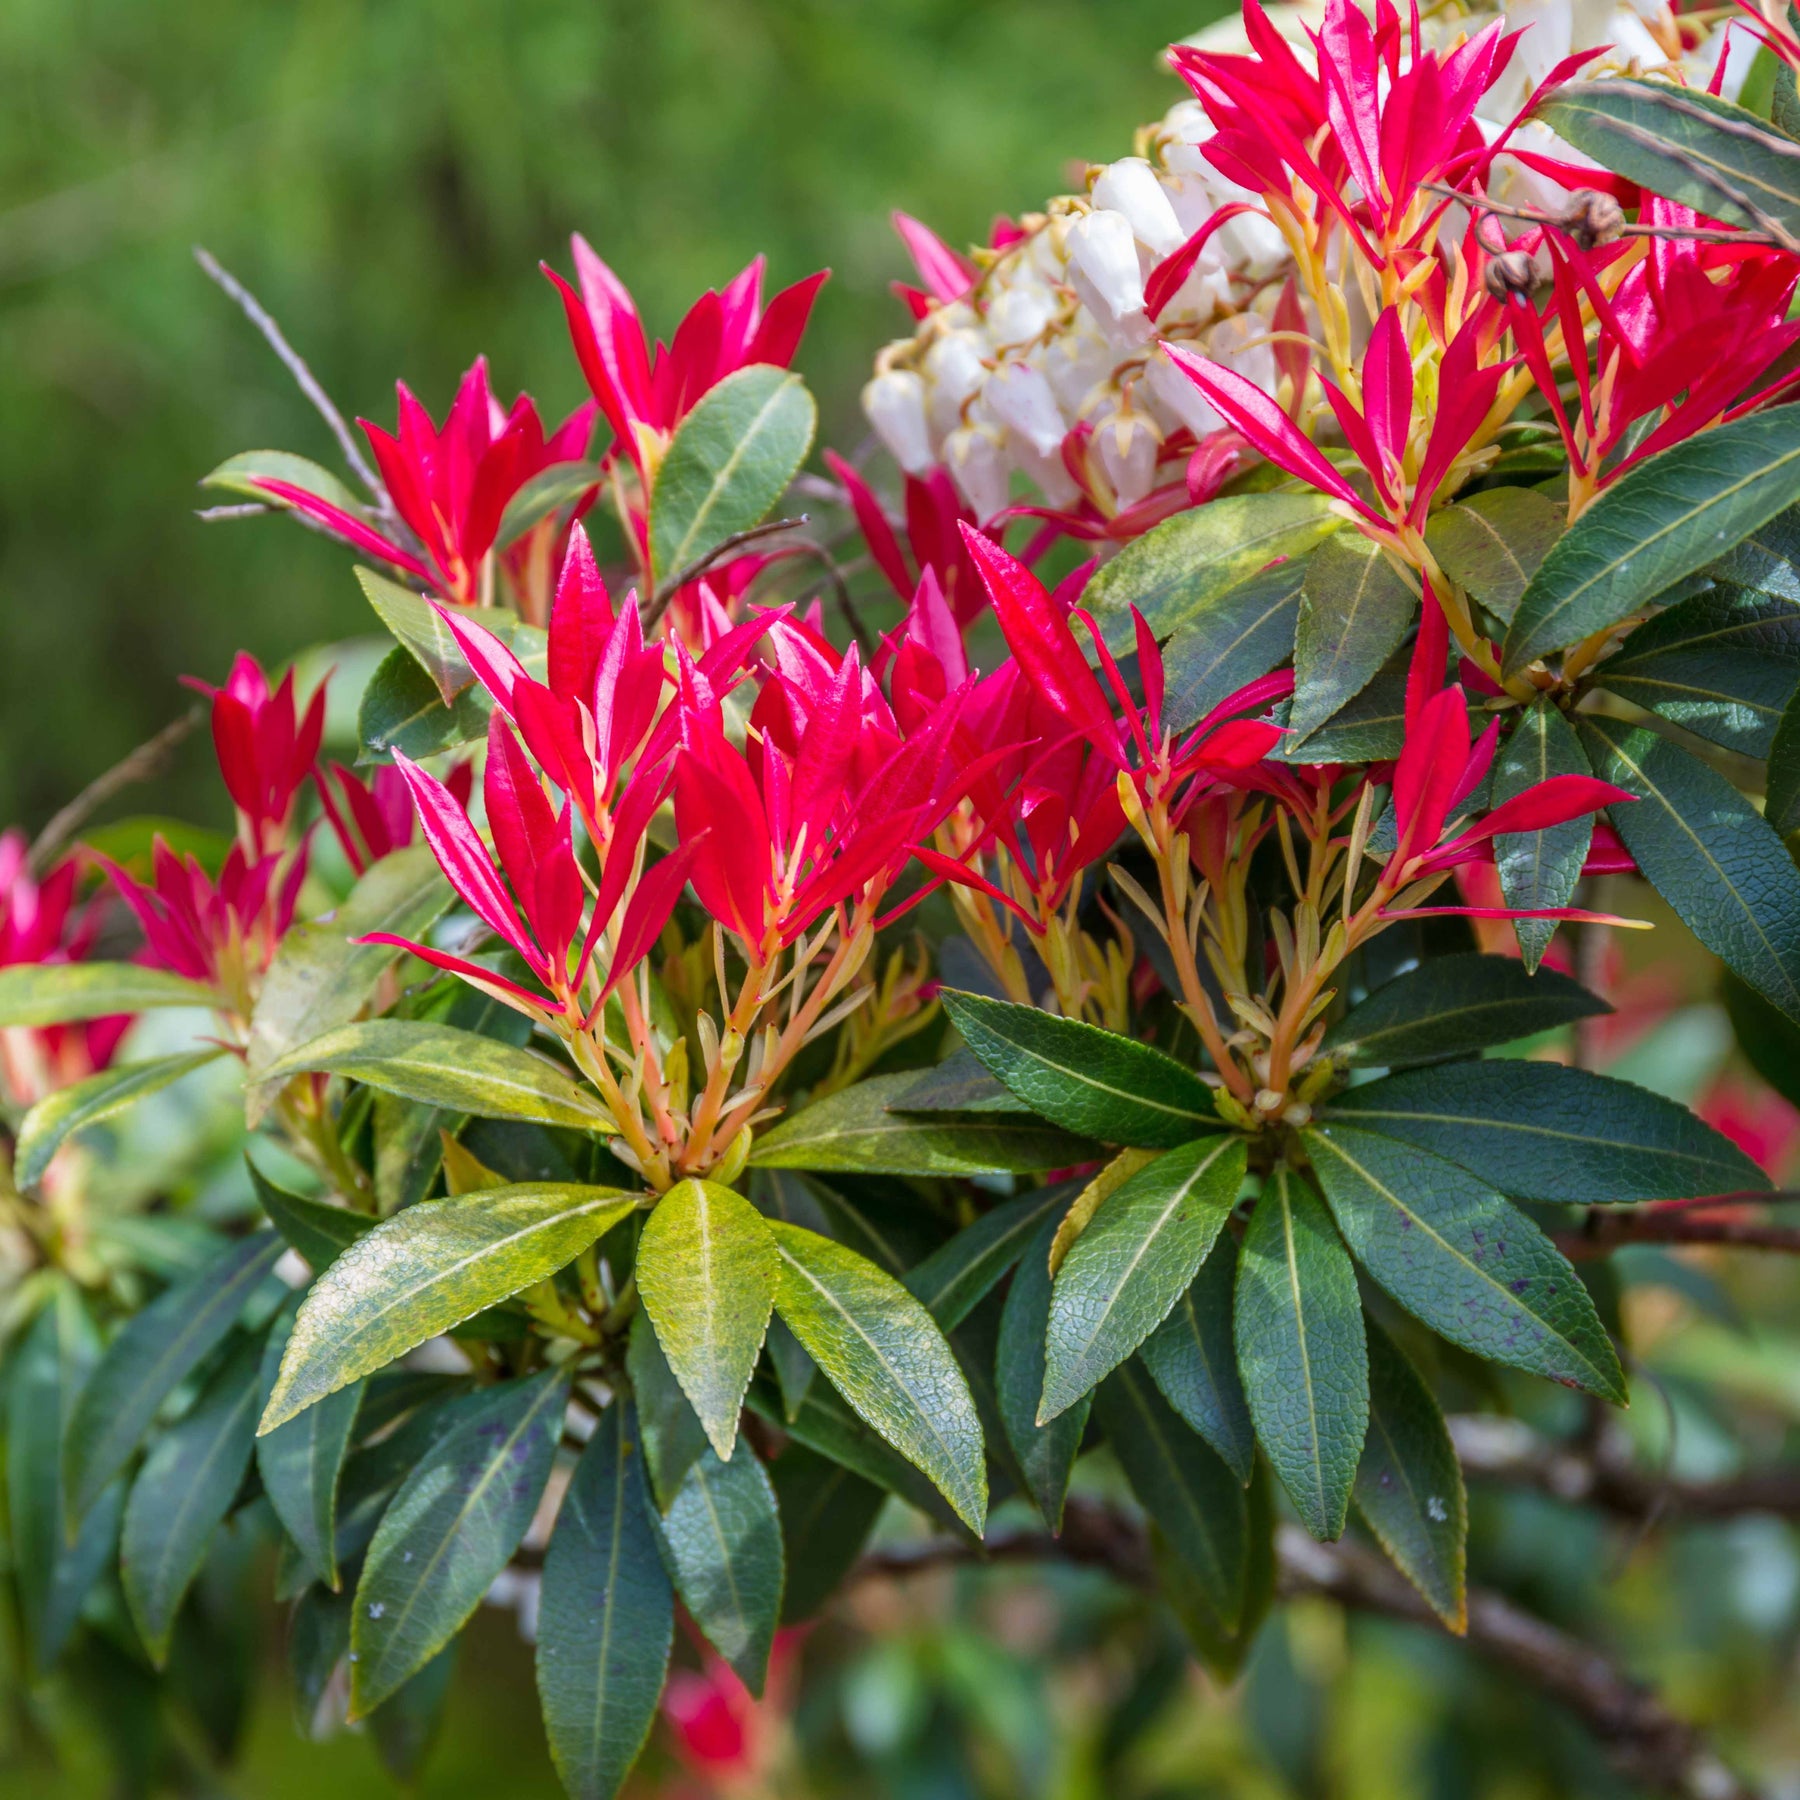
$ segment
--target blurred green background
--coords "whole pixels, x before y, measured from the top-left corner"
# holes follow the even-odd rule
[[[823,404],[827,442],[861,436],[855,398],[874,348],[906,325],[886,283],[907,271],[886,214],[899,205],[960,241],[983,235],[993,211],[1027,208],[1066,186],[1070,161],[1126,153],[1132,129],[1178,95],[1156,52],[1222,9],[1214,0],[149,0],[6,0],[0,12],[0,819],[38,825],[69,794],[174,715],[180,672],[220,678],[239,644],[269,659],[363,627],[366,616],[344,552],[277,519],[201,525],[195,481],[233,451],[282,446],[337,464],[329,435],[259,339],[192,263],[189,246],[205,243],[268,304],[345,412],[391,423],[396,376],[440,413],[473,355],[489,352],[498,389],[528,389],[557,418],[583,396],[555,297],[536,267],[582,230],[631,285],[652,330],[666,335],[691,297],[766,251],[775,281],[833,268],[800,362]],[[217,803],[201,757],[186,758],[165,804],[203,814]]]

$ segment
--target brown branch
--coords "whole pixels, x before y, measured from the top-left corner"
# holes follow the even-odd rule
[[[1662,238],[1793,251],[1793,241],[1786,234],[1745,229],[1660,227],[1628,222],[1617,229],[1620,237]],[[1424,191],[1459,202],[1480,213],[1568,231],[1564,218],[1534,209],[1510,206],[1442,183],[1421,183]]]
[[[207,704],[199,702],[88,784],[47,822],[32,844],[29,855],[30,866],[39,875],[45,872],[70,840],[102,805],[128,786],[154,778],[166,766],[173,753],[207,715]]]
[[[1556,1246],[1572,1259],[1592,1259],[1633,1244],[1653,1244],[1751,1248],[1800,1255],[1800,1229],[1759,1220],[1698,1216],[1692,1211],[1654,1209],[1643,1212],[1591,1210],[1582,1229],[1554,1234]],[[1714,1199],[1711,1204],[1781,1198],[1764,1192]]]
[[[1676,1800],[1754,1800],[1754,1791],[1737,1779],[1696,1729],[1668,1711],[1656,1696],[1627,1677],[1603,1653],[1490,1592],[1477,1589],[1469,1594],[1467,1641],[1474,1650],[1575,1711],[1629,1777]],[[1157,1584],[1142,1527],[1112,1508],[1071,1498],[1060,1538],[1036,1531],[1007,1534],[980,1548],[950,1537],[871,1552],[851,1571],[850,1581],[902,1577],[934,1567],[984,1561],[1060,1560],[1102,1567],[1127,1584],[1154,1592]],[[1441,1625],[1417,1592],[1380,1557],[1352,1543],[1318,1544],[1295,1526],[1284,1524],[1277,1531],[1278,1588],[1284,1597],[1326,1596],[1346,1606],[1441,1630]]]
[[[806,524],[806,514],[764,523],[730,535],[701,556],[659,582],[650,603],[643,611],[642,624],[646,632],[659,621],[678,590],[703,574],[716,563],[745,545]]]

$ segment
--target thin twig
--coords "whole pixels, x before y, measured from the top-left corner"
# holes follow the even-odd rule
[[[1636,1212],[1591,1210],[1582,1229],[1555,1234],[1554,1241],[1566,1256],[1589,1260],[1630,1244],[1701,1245],[1758,1249],[1800,1255],[1800,1227],[1779,1226],[1765,1221],[1699,1216],[1689,1209],[1656,1209]],[[1743,1200],[1767,1201],[1769,1194],[1748,1194]]]
[[[344,418],[308,366],[285,337],[276,321],[248,290],[203,247],[195,245],[192,253],[204,272],[231,298],[264,338],[333,433],[350,466],[384,512],[390,509],[385,489],[359,450]]]
[[[253,501],[195,509],[194,517],[201,522],[208,523],[230,521],[272,514],[279,509],[263,503]]]
[[[1792,244],[1776,236],[1744,229],[1659,227],[1629,222],[1618,228],[1620,237],[1663,238],[1706,243],[1730,244],[1791,250]],[[1567,225],[1562,218],[1533,209],[1510,206],[1441,183],[1420,183],[1424,191],[1460,202],[1481,213],[1567,231]]]
[[[1654,1694],[1631,1680],[1597,1649],[1524,1611],[1500,1596],[1477,1588],[1469,1593],[1466,1640],[1473,1649],[1576,1712],[1628,1776],[1677,1800],[1754,1800],[1754,1792],[1734,1775],[1695,1728],[1671,1713]],[[1060,1537],[1040,1532],[1009,1533],[981,1546],[946,1537],[869,1554],[852,1571],[849,1580],[905,1576],[930,1568],[984,1561],[1061,1560],[1103,1567],[1124,1583],[1155,1592],[1157,1585],[1144,1531],[1137,1523],[1111,1508],[1073,1497],[1068,1504]],[[1278,1587],[1284,1597],[1324,1596],[1354,1608],[1442,1630],[1440,1623],[1417,1592],[1380,1557],[1354,1543],[1318,1544],[1293,1524],[1277,1531]]]
[[[730,535],[704,554],[659,583],[649,605],[644,609],[643,626],[647,631],[658,622],[679,589],[703,574],[716,563],[745,545],[805,525],[808,515],[802,515],[770,521]]]
[[[843,568],[824,545],[808,540],[801,540],[790,546],[784,546],[773,555],[810,557],[820,563],[833,590],[835,600],[866,662],[875,653],[878,641],[852,598]]]
[[[40,875],[50,867],[59,853],[99,808],[124,788],[159,775],[174,751],[207,716],[208,707],[201,701],[89,783],[48,821],[32,843],[29,855],[30,867]]]

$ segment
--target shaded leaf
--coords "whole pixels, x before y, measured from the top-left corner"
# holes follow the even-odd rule
[[[322,1274],[344,1250],[369,1233],[378,1221],[347,1208],[292,1194],[274,1184],[247,1155],[245,1160],[258,1201],[283,1240],[311,1266],[315,1274]]]
[[[1249,1482],[1255,1459],[1255,1437],[1237,1365],[1233,1331],[1236,1247],[1228,1238],[1217,1243],[1164,1322],[1145,1340],[1138,1354],[1163,1395],[1179,1415],[1206,1440],[1243,1483]]]
[[[569,1385],[564,1371],[549,1370],[496,1391],[489,1411],[458,1426],[408,1475],[377,1527],[358,1582],[352,1625],[351,1715],[368,1714],[420,1671],[460,1630],[524,1537],[548,1480],[561,1430]]]
[[[1348,763],[1386,760],[1397,757],[1405,742],[1405,695],[1408,655],[1399,652],[1384,664],[1366,686],[1333,716],[1318,727],[1301,743],[1288,738],[1270,754],[1274,760],[1313,763],[1328,761]],[[1274,715],[1277,723],[1284,722],[1279,708]]]
[[[1322,1201],[1300,1175],[1279,1167],[1264,1184],[1240,1249],[1234,1326],[1240,1372],[1256,1434],[1309,1532],[1318,1539],[1334,1538],[1342,1533],[1366,1429],[1368,1410],[1367,1356],[1353,1264]]]
[[[1282,562],[1209,597],[1173,631],[1164,649],[1165,723],[1173,731],[1186,730],[1232,694],[1286,660],[1294,648],[1306,563],[1303,558]]]
[[[1506,906],[1523,910],[1554,910],[1570,905],[1593,837],[1593,817],[1585,814],[1561,825],[1533,831],[1497,834],[1494,840],[1496,870]],[[1496,759],[1492,795],[1496,807],[1554,775],[1592,774],[1585,751],[1568,719],[1550,700],[1541,697],[1524,710]],[[1535,972],[1556,929],[1556,920],[1519,918],[1513,923],[1525,969]]]
[[[1800,828],[1800,690],[1789,701],[1775,730],[1767,754],[1766,785],[1764,817],[1784,840]]]
[[[1004,1431],[1034,1504],[1052,1531],[1060,1531],[1067,1485],[1088,1421],[1092,1398],[1084,1396],[1044,1426],[1037,1423],[1038,1406],[1044,1387],[1046,1334],[1049,1322],[1051,1279],[1047,1256],[1058,1224],[1054,1217],[1041,1220],[1013,1278],[1002,1312],[995,1368],[996,1405]]]
[[[1340,1231],[1365,1270],[1397,1301],[1444,1337],[1479,1355],[1622,1403],[1626,1400],[1623,1373],[1590,1297],[1572,1267],[1538,1227],[1501,1195],[1454,1166],[1403,1143],[1338,1123],[1302,1132],[1303,1141]]]
[[[1012,1267],[1047,1217],[1063,1212],[1075,1188],[1065,1183],[1036,1189],[1001,1203],[966,1227],[902,1277],[903,1282],[944,1330],[954,1330]]]
[[[1084,1394],[1135,1351],[1163,1320],[1190,1285],[1229,1217],[1245,1177],[1247,1150],[1242,1137],[1216,1135],[1158,1157],[1105,1200],[1058,1270],[1053,1287],[1046,1344],[1046,1381],[1037,1417],[1047,1422]]]
[[[641,1234],[634,1267],[640,1295],[668,1362],[721,1459],[731,1459],[741,1405],[763,1343],[773,1307],[778,1277],[776,1245],[762,1216],[746,1199],[718,1183],[687,1179],[660,1197]]]
[[[552,1757],[570,1800],[612,1800],[648,1735],[665,1679],[673,1631],[673,1593],[660,1556],[630,1404],[621,1398],[606,1409],[578,1463],[554,1527],[545,1561],[536,1662],[537,1683]]]
[[[1016,1097],[965,1047],[915,1078],[911,1084],[899,1090],[888,1106],[897,1112],[1029,1113],[1032,1109]]]
[[[1510,624],[1522,596],[1545,557],[1565,529],[1565,508],[1543,493],[1527,487],[1499,487],[1482,492],[1434,512],[1426,529],[1426,542],[1443,570],[1496,619]]]
[[[1725,970],[1721,984],[1721,993],[1738,1045],[1757,1074],[1788,1102],[1800,1107],[1800,1028],[1735,975]]]
[[[21,1188],[33,1188],[43,1178],[57,1150],[70,1136],[115,1115],[225,1054],[221,1048],[210,1049],[114,1066],[49,1094],[30,1109],[20,1126],[15,1147],[14,1177]]]
[[[1419,594],[1378,547],[1356,532],[1340,532],[1326,539],[1307,561],[1294,646],[1296,686],[1288,724],[1299,739],[1327,721],[1366,687],[1401,642],[1419,609]]]
[[[778,1499],[787,1575],[781,1618],[783,1624],[797,1623],[814,1615],[856,1561],[886,1499],[883,1488],[797,1442],[784,1449],[770,1473]]]
[[[1258,1461],[1244,1496],[1246,1518],[1245,1589],[1240,1619],[1235,1630],[1224,1631],[1198,1577],[1153,1524],[1150,1534],[1153,1564],[1161,1598],[1171,1607],[1193,1652],[1216,1681],[1227,1684],[1237,1677],[1272,1603],[1275,1591],[1276,1561],[1274,1538],[1275,1522],[1273,1499],[1266,1465]]]
[[[552,513],[573,504],[604,479],[604,470],[599,463],[573,460],[548,465],[522,485],[507,504],[501,519],[495,543],[496,550],[503,550]]]
[[[526,1184],[416,1205],[388,1220],[346,1250],[314,1284],[299,1312],[274,1391],[265,1408],[258,1432],[271,1432],[315,1402],[562,1268],[636,1207],[635,1197],[604,1188]]]
[[[379,664],[365,687],[359,705],[357,729],[362,751],[359,762],[388,761],[396,750],[417,761],[485,738],[492,705],[485,689],[473,683],[463,688],[450,705],[446,705],[432,679],[408,649],[397,645]]]
[[[409,1783],[416,1778],[433,1749],[441,1728],[455,1669],[456,1649],[454,1644],[447,1646],[369,1715],[366,1723],[384,1767],[396,1782]]]
[[[671,1505],[693,1464],[707,1448],[706,1431],[671,1369],[647,1313],[641,1311],[632,1319],[627,1350],[627,1369],[652,1494],[661,1510]]]
[[[1493,1187],[1516,1198],[1600,1203],[1679,1198],[1767,1187],[1766,1177],[1737,1146],[1673,1101],[1624,1081],[1546,1062],[1499,1060],[1447,1065],[1387,1077],[1333,1097],[1328,1117],[1398,1138],[1460,1165]]]

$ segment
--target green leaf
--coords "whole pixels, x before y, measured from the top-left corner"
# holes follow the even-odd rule
[[[131,1488],[124,1517],[120,1559],[123,1589],[134,1620],[155,1665],[165,1664],[176,1614],[205,1557],[207,1545],[237,1495],[250,1460],[258,1389],[258,1345],[246,1340],[211,1379],[188,1412],[154,1444]]]
[[[790,1225],[771,1222],[782,1266],[775,1306],[814,1361],[862,1419],[932,1481],[971,1530],[979,1533],[986,1510],[987,1488],[981,1428],[967,1384],[951,1350],[924,1307],[897,1282],[863,1258],[818,1235]]]
[[[255,1458],[266,1496],[289,1537],[318,1578],[334,1590],[340,1585],[336,1552],[336,1525],[339,1477],[351,1443],[365,1386],[358,1382],[335,1393],[271,1433],[255,1439]],[[267,1405],[291,1334],[299,1295],[278,1316],[265,1341],[261,1362],[257,1412]]]
[[[361,518],[368,518],[367,502],[328,469],[306,457],[280,450],[252,450],[232,456],[200,480],[201,486],[237,493],[284,511],[289,504],[255,485],[260,478],[285,482]]]
[[[1506,906],[1523,910],[1553,910],[1569,906],[1589,851],[1593,830],[1593,816],[1586,814],[1561,825],[1537,830],[1498,834],[1494,839],[1496,869]],[[1495,806],[1556,775],[1593,773],[1570,720],[1549,699],[1541,697],[1525,709],[1500,751],[1495,767],[1492,799]],[[1513,922],[1525,969],[1535,972],[1558,924],[1554,919],[1519,919]]]
[[[1233,1632],[1242,1618],[1246,1583],[1247,1519],[1243,1487],[1224,1461],[1174,1413],[1139,1362],[1131,1361],[1113,1372],[1096,1393],[1096,1412],[1108,1442],[1125,1471],[1134,1495],[1199,1582],[1199,1590],[1219,1630]]]
[[[640,1237],[635,1266],[639,1292],[670,1366],[722,1460],[730,1460],[736,1439],[739,1412],[767,1331],[778,1280],[778,1259],[773,1238],[761,1214],[744,1198],[718,1183],[687,1179],[668,1191],[657,1203]]]
[[[1204,1584],[1153,1523],[1150,1532],[1152,1559],[1159,1596],[1170,1607],[1197,1658],[1219,1684],[1228,1684],[1237,1678],[1274,1599],[1276,1574],[1275,1521],[1271,1485],[1265,1464],[1258,1462],[1243,1497],[1246,1515],[1245,1588],[1241,1617],[1234,1631],[1224,1631]]]
[[[939,1064],[918,1076],[889,1102],[890,1110],[899,1112],[1010,1113],[1030,1113],[1030,1109],[993,1076],[967,1048],[960,1048]]]
[[[636,1207],[636,1198],[611,1189],[562,1184],[519,1184],[409,1207],[346,1249],[312,1287],[298,1315],[277,1383],[263,1413],[258,1434],[269,1433],[315,1402],[564,1267]]]
[[[1032,1008],[947,988],[940,995],[949,1016],[977,1056],[1016,1095],[1054,1123],[1070,1131],[1111,1143],[1166,1148],[1187,1142],[1195,1133],[1223,1129],[1209,1089],[1196,1075],[1164,1053],[1120,1035]]]
[[[1177,514],[1133,541],[1093,575],[1083,598],[1111,649],[1121,654],[1134,648],[1132,609],[1140,611],[1159,640],[1206,613],[1213,602],[1279,557],[1298,558],[1339,527],[1324,495],[1295,493],[1260,493],[1227,497]]]
[[[1485,491],[1434,513],[1426,529],[1426,542],[1443,570],[1496,619],[1509,624],[1530,581],[1565,528],[1565,507],[1532,488],[1502,487]]]
[[[1049,1323],[1051,1292],[1049,1250],[1058,1225],[1054,1215],[1041,1221],[1012,1280],[1002,1312],[995,1368],[996,1403],[1002,1426],[1034,1503],[1052,1532],[1060,1531],[1067,1487],[1089,1418],[1091,1396],[1084,1396],[1046,1425],[1036,1423],[1045,1377],[1045,1341]]]
[[[1138,1355],[1163,1395],[1187,1424],[1208,1442],[1243,1484],[1250,1480],[1255,1458],[1254,1433],[1238,1370],[1233,1335],[1233,1319],[1236,1266],[1235,1245],[1226,1237],[1203,1259],[1198,1274],[1160,1326],[1144,1342]]]
[[[80,1394],[64,1438],[62,1455],[66,1526],[71,1533],[137,1447],[164,1401],[228,1334],[248,1300],[272,1270],[287,1246],[276,1232],[261,1232],[234,1242],[191,1277],[171,1287],[129,1321],[108,1346]]]
[[[429,600],[414,591],[361,565],[354,571],[369,603],[385,627],[431,679],[441,703],[448,708],[459,693],[470,685],[475,676],[450,630]]]
[[[544,1562],[536,1662],[537,1682],[552,1758],[570,1800],[612,1800],[648,1736],[664,1683],[673,1633],[673,1594],[659,1551],[630,1404],[618,1398],[603,1414],[579,1461],[558,1515]]]
[[[1674,1102],[1628,1082],[1550,1063],[1509,1059],[1448,1065],[1395,1075],[1337,1094],[1326,1109],[1329,1117],[1405,1141],[1462,1166],[1503,1193],[1523,1199],[1600,1203],[1679,1198],[1765,1188],[1768,1180],[1737,1146]]]
[[[1653,192],[1725,223],[1756,227],[1780,238],[1800,235],[1800,146],[1771,129],[1745,108],[1708,93],[1659,81],[1611,77],[1560,86],[1537,106],[1535,114],[1548,128],[1602,165]]]
[[[56,1152],[70,1136],[115,1115],[225,1054],[219,1047],[115,1066],[53,1092],[30,1109],[20,1126],[15,1149],[15,1179],[22,1189],[34,1188],[46,1172]]]
[[[424,1667],[462,1628],[519,1545],[543,1495],[561,1436],[568,1393],[567,1373],[553,1369],[508,1385],[490,1411],[459,1426],[411,1472],[381,1519],[358,1582],[352,1626],[351,1716],[366,1715]]]
[[[1348,763],[1388,760],[1397,757],[1405,742],[1405,694],[1409,656],[1399,652],[1384,664],[1366,686],[1330,719],[1314,730],[1302,745],[1289,739],[1272,754],[1275,760],[1314,763],[1329,761]]]
[[[123,1496],[122,1485],[108,1490],[113,1504],[93,1506],[73,1547],[65,1539],[61,1447],[79,1390],[100,1356],[99,1334],[75,1286],[60,1279],[22,1339],[10,1347],[5,1393],[6,1465],[10,1557],[33,1671],[42,1674],[56,1663],[74,1630],[83,1602],[114,1548]]]
[[[1503,668],[1509,676],[1549,653],[1617,623],[1715,559],[1727,547],[1800,498],[1800,405],[1785,405],[1738,419],[1664,450],[1628,472],[1603,492],[1549,552],[1520,601],[1504,645]],[[1581,83],[1582,90],[1609,84]]]
[[[295,1250],[317,1274],[322,1274],[342,1252],[375,1228],[377,1220],[339,1206],[295,1195],[277,1186],[246,1156],[246,1162],[259,1203],[288,1246]]]
[[[1331,718],[1368,684],[1402,641],[1418,610],[1419,595],[1380,548],[1356,532],[1340,532],[1326,539],[1307,561],[1294,652],[1296,685],[1288,724],[1300,739]]]
[[[1173,632],[1164,648],[1165,722],[1172,731],[1186,730],[1237,690],[1284,662],[1293,652],[1307,562],[1302,558],[1281,562],[1205,599]]]
[[[485,690],[475,684],[467,685],[450,705],[445,705],[433,680],[408,649],[397,645],[379,664],[364,689],[359,705],[357,732],[362,747],[361,762],[388,761],[396,751],[418,761],[486,738],[491,702]]]
[[[1046,1379],[1037,1418],[1047,1423],[1130,1356],[1163,1321],[1192,1281],[1229,1217],[1245,1177],[1247,1150],[1242,1137],[1215,1135],[1160,1156],[1110,1195],[1069,1251],[1054,1280],[1046,1345]]]
[[[225,1010],[229,1003],[215,990],[162,970],[115,962],[85,962],[60,964],[22,963],[0,969],[0,1028],[23,1027],[38,1028],[170,1006]]]
[[[606,477],[603,467],[598,463],[574,460],[547,465],[517,490],[503,512],[494,547],[502,551],[551,514],[574,503]]]
[[[835,1239],[899,1278],[942,1243],[942,1233],[917,1205],[916,1196],[902,1185],[857,1179],[834,1187],[812,1175],[786,1170],[758,1171],[753,1180],[752,1201],[767,1218],[778,1218]]]
[[[418,941],[448,906],[452,895],[431,851],[421,844],[394,851],[369,868],[334,914],[287,931],[266,974],[250,1024],[245,1080],[254,1091],[262,1085],[269,1067],[285,1054],[351,1022],[369,1001],[372,990],[399,953],[389,946],[356,944],[353,939],[380,932]],[[264,1094],[261,1111],[273,1098]]]
[[[455,1670],[456,1648],[452,1643],[431,1660],[367,1717],[367,1727],[385,1769],[395,1782],[411,1785],[419,1774],[439,1736]]]
[[[795,1441],[787,1446],[772,1467],[772,1480],[778,1499],[787,1575],[782,1612],[783,1625],[810,1618],[831,1594],[859,1556],[886,1498],[883,1488]]]
[[[941,1329],[948,1332],[961,1324],[1020,1257],[1025,1247],[1048,1216],[1061,1214],[1075,1189],[1065,1183],[1036,1189],[1003,1202],[979,1218],[902,1276],[903,1283],[928,1310]]]
[[[1466,1626],[1466,1499],[1461,1469],[1442,1413],[1431,1392],[1402,1351],[1379,1328],[1369,1325],[1370,1427],[1353,1491],[1355,1507],[1388,1555],[1452,1632],[1461,1634]]]
[[[648,1314],[640,1309],[631,1322],[627,1351],[627,1368],[651,1489],[660,1509],[671,1506],[693,1464],[708,1447],[705,1429],[670,1368]]]
[[[1584,716],[1581,721],[1598,775],[1639,797],[1609,809],[1615,827],[1643,873],[1705,946],[1790,1017],[1800,1022],[1800,874],[1777,833],[1726,779],[1656,733],[1605,718]]]
[[[760,1460],[747,1448],[727,1462],[707,1449],[691,1468],[661,1524],[663,1544],[675,1590],[700,1630],[755,1696],[761,1697],[772,1643],[781,1613],[784,1578],[784,1550],[775,1492]]]
[[[1396,1140],[1338,1123],[1302,1132],[1303,1142],[1340,1231],[1365,1269],[1394,1299],[1447,1339],[1478,1355],[1623,1403],[1627,1398],[1619,1363],[1584,1285],[1544,1233],[1500,1194],[1453,1165]]]
[[[1512,957],[1466,953],[1431,959],[1379,987],[1328,1030],[1323,1048],[1347,1062],[1393,1067],[1460,1056],[1613,1010],[1570,978],[1550,970],[1531,975]]]
[[[1773,735],[1767,755],[1766,784],[1764,815],[1767,822],[1784,840],[1800,828],[1800,690],[1796,690],[1785,709]]]
[[[273,1083],[306,1071],[335,1074],[402,1097],[486,1118],[517,1119],[613,1134],[613,1120],[596,1094],[551,1058],[451,1026],[417,1021],[378,1019],[342,1026],[280,1057],[264,1070],[264,1079]]]
[[[1634,630],[1620,651],[1598,667],[1596,682],[1644,708],[1724,747],[1752,757],[1766,756],[1785,708],[1800,680],[1800,607],[1789,600],[1748,589],[1722,587],[1685,599]]]
[[[759,523],[783,494],[807,457],[816,424],[816,406],[799,376],[776,366],[757,364],[730,374],[708,391],[681,422],[657,470],[650,505],[650,549],[657,580],[664,583],[728,538]]]
[[[1234,1325],[1239,1365],[1256,1434],[1309,1532],[1323,1541],[1342,1534],[1368,1417],[1367,1356],[1354,1267],[1323,1203],[1301,1175],[1278,1167],[1263,1186],[1240,1250]]]
[[[889,1110],[915,1079],[910,1072],[868,1078],[813,1104],[757,1138],[749,1161],[759,1168],[949,1176],[1031,1172],[1070,1166],[1092,1156],[1092,1147],[1036,1120],[981,1114],[957,1118],[940,1114],[909,1115]]]
[[[1757,1074],[1791,1104],[1800,1105],[1800,1028],[1740,979],[1726,970],[1721,983],[1721,994],[1739,1047]]]

